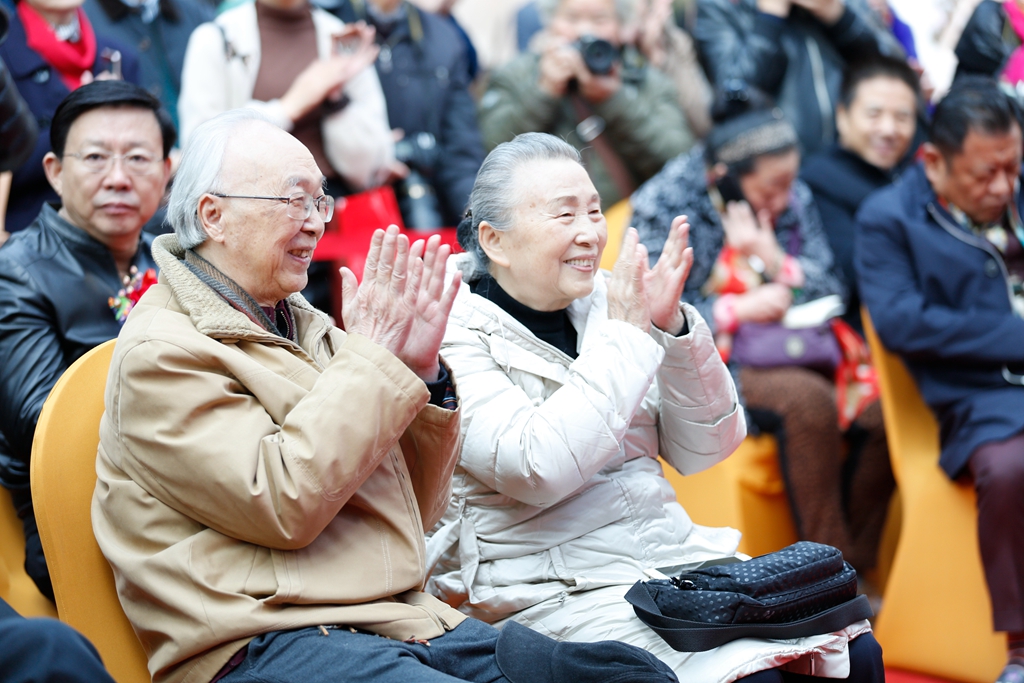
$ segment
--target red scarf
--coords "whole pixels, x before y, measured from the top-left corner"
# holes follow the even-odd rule
[[[91,71],[95,62],[97,49],[95,35],[86,15],[81,8],[76,9],[80,28],[80,39],[75,43],[58,40],[51,26],[26,0],[17,3],[17,12],[25,30],[27,46],[38,54],[52,67],[56,70],[64,83],[71,90],[76,90],[81,84],[81,78],[84,71]]]

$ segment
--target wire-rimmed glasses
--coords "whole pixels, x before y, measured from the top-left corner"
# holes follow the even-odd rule
[[[287,204],[287,210],[286,215],[290,218],[297,220],[306,220],[311,214],[314,204],[318,213],[325,224],[329,222],[333,216],[335,201],[332,196],[325,194],[315,198],[307,192],[301,191],[288,196],[267,196],[233,195],[221,193],[209,193],[214,196],[222,198],[236,198],[280,201]]]

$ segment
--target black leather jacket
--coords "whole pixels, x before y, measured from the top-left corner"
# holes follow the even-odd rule
[[[120,326],[108,304],[108,298],[116,295],[123,286],[113,258],[108,249],[85,232],[62,219],[52,205],[45,205],[39,215],[28,228],[13,235],[0,250],[0,431],[7,437],[8,449],[0,454],[0,484],[10,488],[21,488],[28,484],[28,465],[35,427],[44,401],[63,371],[88,350],[118,335]],[[134,262],[140,271],[156,267],[149,250],[153,236],[142,234]]]
[[[827,27],[802,8],[794,6],[786,19],[770,16],[758,11],[755,0],[698,0],[694,34],[701,62],[713,87],[720,88],[731,79],[739,79],[768,93],[792,122],[800,137],[804,154],[810,154],[829,145],[835,139],[834,108],[839,96],[843,69],[848,61],[878,53],[902,56],[902,48],[862,0],[847,0],[844,14],[834,26]]]
[[[38,133],[35,118],[28,106],[17,90],[6,64],[0,58],[0,172],[12,170],[27,160],[33,151]],[[9,16],[6,9],[0,4],[0,45],[6,40],[9,24]]]

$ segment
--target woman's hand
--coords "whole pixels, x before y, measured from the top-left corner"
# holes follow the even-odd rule
[[[734,309],[736,317],[739,322],[771,323],[781,320],[792,303],[792,290],[787,286],[777,283],[767,283],[745,293],[735,296]]]
[[[647,274],[644,287],[648,297],[652,324],[675,337],[681,332],[685,323],[685,319],[680,308],[680,299],[693,262],[693,250],[688,245],[689,226],[686,216],[677,216],[673,221],[662,253],[657,263]]]
[[[630,323],[645,332],[650,330],[651,320],[649,304],[645,288],[645,281],[649,270],[647,249],[639,243],[639,237],[635,228],[629,228],[625,234],[619,256],[613,268],[608,287],[608,317]]]
[[[379,53],[379,48],[374,42],[375,30],[361,21],[347,26],[344,38],[351,47],[348,51],[313,61],[296,78],[280,101],[285,114],[292,122],[296,122],[327,99],[337,100],[341,97],[344,86],[355,76],[374,63]]]
[[[745,256],[756,256],[761,259],[770,274],[774,274],[780,265],[784,255],[777,242],[769,211],[762,210],[756,217],[753,210],[746,201],[729,202],[721,219],[725,235],[726,244]]]

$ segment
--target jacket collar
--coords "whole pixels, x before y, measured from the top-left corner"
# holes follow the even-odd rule
[[[244,314],[230,306],[223,298],[200,281],[183,262],[185,252],[174,234],[164,234],[155,239],[152,249],[153,257],[160,269],[159,280],[169,286],[182,309],[188,315],[199,332],[212,338],[235,339],[255,339],[285,343],[290,342],[259,327]],[[326,315],[312,307],[300,294],[292,294],[287,300],[294,310],[304,312],[306,317],[316,321],[326,330],[330,324]],[[300,339],[309,336],[300,332]]]
[[[20,21],[13,21],[10,25],[9,33],[2,50],[11,57],[4,60],[12,76],[19,80],[26,78],[40,69],[49,67],[45,60],[36,52],[28,47],[26,34],[23,26]]]

